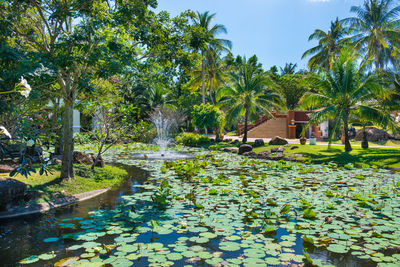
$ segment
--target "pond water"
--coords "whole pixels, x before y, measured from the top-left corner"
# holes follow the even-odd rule
[[[43,242],[44,239],[58,235],[64,232],[59,228],[59,223],[70,218],[81,218],[85,219],[89,218],[88,212],[99,209],[111,209],[121,201],[121,196],[133,194],[143,189],[135,187],[146,182],[150,173],[136,166],[118,165],[128,171],[128,177],[119,188],[110,191],[91,199],[82,202],[52,210],[43,214],[21,217],[16,219],[4,220],[0,220],[0,266],[16,266],[21,259],[34,255],[39,255],[44,252],[53,251],[57,252],[57,260],[69,255],[65,250],[70,244],[67,242]],[[45,262],[44,261],[35,263],[29,266],[52,266],[56,260]]]
[[[400,244],[400,204],[397,193],[400,188],[400,176],[388,171],[372,169],[339,168],[335,166],[308,165],[254,160],[225,153],[197,152],[196,159],[172,161],[151,161],[134,159],[131,155],[119,156],[117,151],[113,151],[106,160],[124,164],[129,173],[129,178],[120,188],[93,199],[37,216],[1,223],[0,261],[2,266],[15,266],[23,259],[32,266],[51,266],[65,257],[71,266],[100,266],[105,263],[114,266],[182,266],[186,265],[203,266],[286,266],[290,264],[301,264],[305,258],[304,249],[316,265],[353,266],[390,266],[399,266],[400,256],[396,249]]]

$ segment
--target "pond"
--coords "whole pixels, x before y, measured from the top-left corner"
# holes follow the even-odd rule
[[[197,151],[195,159],[172,161],[140,160],[127,156],[119,157],[115,149],[108,158],[127,166],[131,177],[120,189],[94,199],[66,208],[54,211],[36,218],[23,219],[1,224],[0,257],[4,266],[18,265],[20,260],[33,266],[50,266],[63,259],[72,266],[101,266],[106,263],[115,266],[167,266],[172,265],[219,266],[286,266],[292,264],[300,264],[305,260],[316,265],[363,266],[398,266],[400,262],[400,205],[399,197],[400,174],[374,168],[358,169],[352,166],[338,167],[333,164],[325,165],[310,165],[256,160],[220,152]]]

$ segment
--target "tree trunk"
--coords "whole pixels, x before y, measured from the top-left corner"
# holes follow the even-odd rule
[[[60,179],[69,179],[74,178],[73,163],[74,142],[73,141],[73,123],[74,97],[74,93],[71,87],[71,80],[65,82],[65,88],[64,105],[65,107],[63,125],[63,148],[62,165]]]
[[[204,57],[203,55],[202,64],[202,101],[205,106],[205,66]]]
[[[367,126],[363,125],[363,130],[362,128],[363,132],[362,141],[361,145],[363,149],[368,149],[369,147],[369,145],[366,132],[366,127]]]
[[[212,88],[213,78],[211,75],[210,80],[209,92],[211,101],[211,102],[214,106],[215,104],[212,93]]]
[[[249,108],[245,107],[246,108],[245,117],[244,135],[242,141],[242,143],[247,143],[247,139],[248,123],[248,109]]]
[[[347,152],[352,151],[352,149],[349,138],[348,129],[348,116],[346,113],[344,120],[344,129],[345,145],[345,151]]]

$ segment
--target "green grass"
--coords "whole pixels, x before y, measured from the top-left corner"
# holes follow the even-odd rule
[[[63,195],[68,196],[80,193],[117,186],[125,179],[127,172],[120,168],[106,165],[104,168],[95,168],[95,172],[92,171],[89,166],[74,164],[75,174],[75,178],[70,180],[59,180],[61,165],[56,165],[52,166],[52,174],[47,175],[39,175],[38,173],[34,173],[26,179],[24,176],[18,175],[12,178],[21,181],[27,184],[29,190],[36,191],[40,190],[45,193],[35,202],[43,202],[51,200],[54,193],[60,193],[64,191]],[[9,176],[5,177],[2,178],[9,178]]]
[[[372,146],[381,146],[396,147],[400,148],[400,140],[385,140],[387,141],[383,141],[371,142],[370,140],[369,145]],[[361,146],[361,141],[353,141],[355,140],[351,141],[351,145],[354,146]],[[341,140],[337,140],[332,142],[334,144],[341,144]],[[326,143],[328,143],[327,141]]]
[[[329,149],[327,145],[317,145],[313,146],[309,145],[291,145],[285,149],[285,154],[288,155],[291,153],[303,154],[304,156],[299,160],[308,161],[318,164],[332,162],[339,164],[348,164],[348,163],[364,165],[374,165],[382,167],[400,168],[400,148],[375,148],[363,149],[360,147],[353,147],[353,151],[349,152],[344,152],[344,146],[333,146]],[[256,148],[253,151],[257,153],[263,151],[269,150],[273,147],[278,147],[266,145],[267,146]],[[298,148],[292,150],[289,148],[294,146],[298,146]]]

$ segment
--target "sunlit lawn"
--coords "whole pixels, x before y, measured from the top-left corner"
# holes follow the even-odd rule
[[[344,152],[344,146],[332,146],[329,149],[327,145],[317,145],[313,146],[309,145],[290,145],[290,147],[286,148],[285,154],[295,153],[304,155],[303,160],[309,160],[314,163],[323,163],[334,162],[338,164],[346,164],[350,163],[355,164],[363,164],[380,166],[394,168],[400,168],[400,148],[376,148],[362,149],[361,147],[353,146],[353,151],[349,152]],[[253,151],[258,152],[268,150],[275,146],[267,146],[256,148]],[[292,150],[289,148],[294,146],[298,146],[298,148]]]

